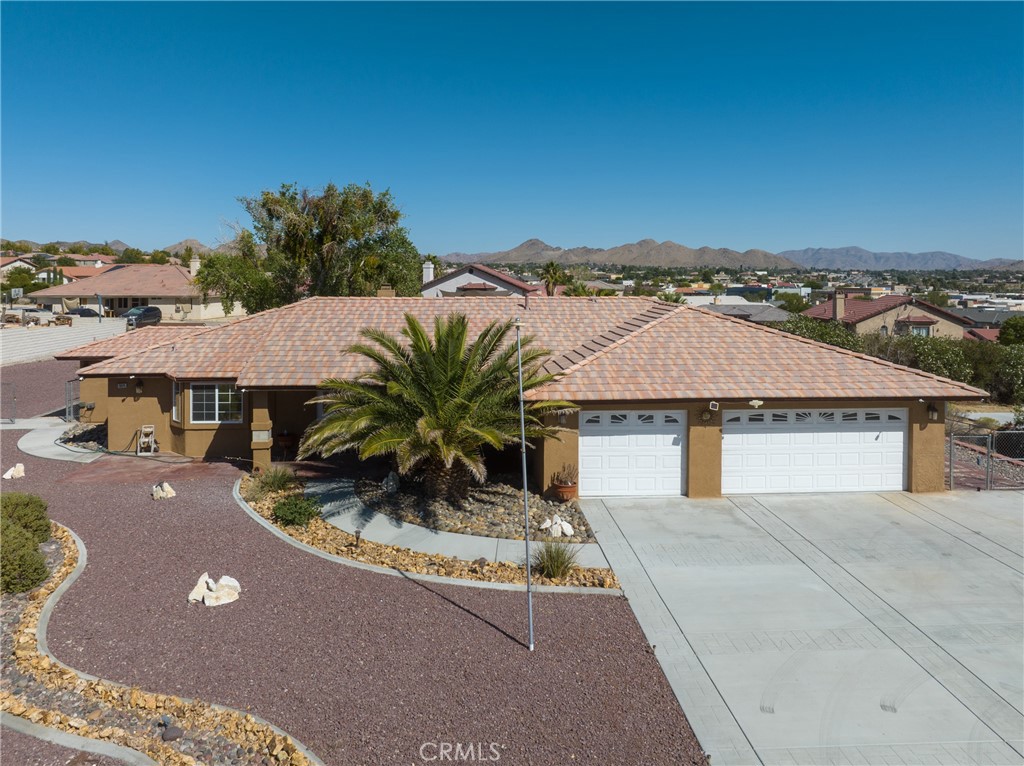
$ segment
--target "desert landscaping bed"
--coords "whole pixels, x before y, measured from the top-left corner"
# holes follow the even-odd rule
[[[419,482],[402,481],[396,491],[389,493],[383,483],[370,478],[358,479],[355,484],[356,493],[365,505],[373,510],[398,520],[440,531],[508,539],[523,540],[523,491],[510,482],[497,476],[482,486],[471,487],[461,507],[445,501],[426,497]],[[546,540],[552,538],[540,525],[557,515],[572,526],[574,535],[560,539],[573,543],[593,543],[596,539],[576,501],[560,503],[531,492],[529,497],[531,540]]]
[[[254,511],[297,540],[328,553],[370,564],[416,574],[424,574],[495,583],[526,584],[526,566],[511,562],[491,562],[484,559],[469,561],[437,554],[428,554],[360,539],[319,518],[312,519],[307,526],[288,526],[277,523],[273,516],[274,505],[280,500],[290,495],[303,495],[301,484],[289,489],[264,494],[256,490],[255,481],[251,475],[241,479],[240,494]],[[534,573],[533,582],[542,585],[581,586],[604,588],[619,588],[619,581],[609,568],[577,568],[567,577],[559,580],[544,578]]]

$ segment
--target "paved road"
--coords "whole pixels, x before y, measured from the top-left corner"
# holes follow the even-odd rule
[[[1024,492],[960,492],[928,495],[905,494],[779,495],[690,502],[687,498],[586,500],[582,506],[700,741],[716,766],[731,764],[1024,764],[1024,606],[1022,584]]]

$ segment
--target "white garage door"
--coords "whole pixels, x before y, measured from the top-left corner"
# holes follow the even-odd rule
[[[903,490],[905,486],[907,409],[844,409],[830,410],[808,409],[804,410],[725,410],[723,416],[722,490],[724,494],[749,493],[873,491]]]
[[[658,496],[681,495],[685,486],[685,453],[686,413],[682,411],[581,411],[580,416],[579,449],[579,491],[581,496]]]

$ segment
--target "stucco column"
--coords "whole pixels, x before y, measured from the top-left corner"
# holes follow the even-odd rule
[[[251,435],[251,445],[253,465],[253,470],[265,470],[271,467],[271,448],[273,443],[272,426],[269,409],[269,392],[265,391],[250,391],[252,406]]]
[[[927,408],[930,402],[916,402],[909,405],[907,487],[910,492],[936,492],[945,490],[946,443],[945,438],[945,407],[942,401],[931,402],[938,411],[936,421],[929,420]]]
[[[703,422],[699,418],[700,408],[690,409],[689,416],[687,455],[687,486],[685,494],[691,498],[714,498],[721,497],[722,479],[722,442],[721,415],[717,411],[711,421]]]

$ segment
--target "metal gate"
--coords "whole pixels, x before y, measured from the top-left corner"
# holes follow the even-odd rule
[[[13,382],[2,382],[0,385],[0,421],[11,423],[15,422],[17,415],[17,397],[16,384]]]
[[[78,419],[78,408],[80,401],[80,381],[76,378],[66,381],[65,388],[65,407],[64,420],[69,423]]]
[[[951,432],[947,439],[947,481],[950,489],[1024,489],[1024,430],[1009,430],[979,434]]]

